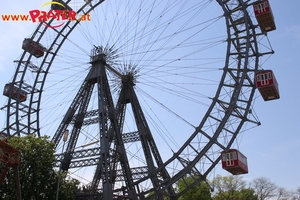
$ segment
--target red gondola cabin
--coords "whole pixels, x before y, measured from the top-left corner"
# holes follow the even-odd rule
[[[27,97],[27,92],[23,90],[22,90],[15,86],[11,83],[7,83],[9,84],[6,84],[4,88],[3,95],[7,96],[8,97],[10,96],[10,92],[11,92],[11,98],[13,99],[21,102],[26,101]],[[11,89],[13,91],[10,91]]]
[[[0,132],[0,140],[5,139],[7,136],[7,134],[3,132]]]
[[[44,55],[45,47],[43,46],[39,43],[30,39],[31,38],[25,38],[22,45],[22,49],[29,53],[38,58],[43,56]]]
[[[248,172],[247,158],[241,153],[238,150],[234,149],[228,149],[230,150],[226,150],[221,153],[222,167],[224,169],[231,173],[231,174],[236,175],[243,174],[247,174]]]
[[[262,0],[255,2],[253,5],[255,16],[260,27],[262,32],[266,32],[271,31],[276,29],[276,26],[274,20],[273,14],[268,0]]]
[[[265,101],[273,100],[275,99],[279,99],[280,97],[279,93],[278,84],[274,74],[272,71],[273,70],[264,70],[256,72],[255,78],[256,86],[258,89],[261,95]]]

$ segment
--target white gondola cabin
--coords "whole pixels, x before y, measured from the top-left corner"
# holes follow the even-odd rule
[[[262,32],[268,32],[276,29],[276,26],[274,20],[273,14],[268,0],[262,0],[255,2],[253,5],[255,16],[260,27]]]
[[[22,45],[22,49],[26,51],[34,56],[38,58],[43,56],[44,54],[44,52],[46,48],[39,43],[30,39],[31,38],[25,38]]]
[[[247,158],[241,153],[238,150],[234,149],[228,149],[230,150],[226,150],[221,153],[222,167],[222,168],[226,170],[232,174],[235,175],[243,174],[247,174],[248,173],[248,169]]]
[[[13,85],[12,83],[7,83],[9,84],[6,84],[4,88],[3,95],[8,96],[6,97],[10,97],[10,93],[11,94],[11,98],[20,102],[26,101],[27,97],[27,92],[18,88],[18,87]]]
[[[256,71],[255,78],[256,86],[258,89],[261,95],[265,101],[273,100],[281,98],[280,97],[279,92],[278,83],[272,70],[262,70],[257,72]]]

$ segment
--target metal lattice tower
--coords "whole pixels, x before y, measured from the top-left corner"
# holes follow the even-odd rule
[[[162,166],[163,162],[155,143],[139,102],[134,90],[134,75],[130,72],[127,74],[121,74],[113,69],[106,61],[107,56],[102,47],[96,47],[92,50],[91,61],[91,67],[89,72],[74,99],[52,140],[57,145],[63,136],[66,129],[72,125],[72,128],[66,152],[61,155],[61,169],[67,171],[70,167],[73,158],[79,153],[74,151],[83,123],[99,123],[99,138],[100,148],[95,150],[99,155],[95,174],[90,188],[95,192],[100,187],[103,191],[103,199],[113,199],[114,183],[119,180],[125,181],[126,185],[125,193],[128,199],[137,199],[136,189],[134,189],[132,172],[140,178],[146,174],[148,175],[153,173],[157,167]],[[141,142],[146,161],[146,166],[138,169],[130,169],[124,145],[124,142],[137,142]],[[110,70],[116,73],[122,81],[122,87],[116,109],[114,106],[106,73],[106,70]],[[137,127],[137,131],[133,133],[122,134],[122,126],[123,128],[125,110],[127,104],[131,104]],[[162,181],[167,182],[170,177],[166,169],[162,168],[159,173],[155,173],[150,179],[155,188],[159,188]],[[98,109],[91,111],[87,110],[91,95],[95,87],[98,93]],[[91,113],[97,114],[96,119],[92,122],[85,120]],[[170,197],[175,195],[173,188],[169,186],[168,191]],[[160,199],[163,199],[163,194],[159,191],[154,190],[158,195]],[[116,169],[118,165],[122,166],[120,170]]]

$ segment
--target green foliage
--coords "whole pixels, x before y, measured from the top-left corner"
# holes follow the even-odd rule
[[[191,200],[195,199],[200,200],[209,200],[211,199],[211,195],[210,190],[207,184],[204,182],[203,181],[197,184],[192,186],[192,185],[195,181],[197,177],[187,176],[189,177],[184,177],[184,179],[180,179],[177,183],[178,193],[182,192],[183,191],[189,186],[191,186],[191,188],[180,197],[179,200]]]
[[[223,176],[217,176],[213,179],[212,183],[214,186],[216,191],[215,192],[213,198],[213,200],[258,200],[257,195],[255,195],[255,191],[251,188],[246,188],[246,183],[242,178],[241,176],[229,176],[221,177]]]
[[[23,199],[55,199],[57,186],[57,173],[54,169],[55,159],[54,153],[55,151],[55,147],[54,143],[50,142],[48,137],[35,137],[34,135],[30,135],[25,137],[14,137],[9,139],[8,143],[17,149],[21,152],[21,157],[19,169],[20,177],[21,190]],[[14,170],[9,170],[3,184],[0,187],[0,194],[2,194],[2,199],[9,200],[13,200],[17,199],[15,186],[16,186]],[[63,174],[60,185],[61,185],[60,199],[76,199],[74,194],[79,183],[74,180],[65,180],[65,175]]]
[[[74,200],[75,200],[75,194],[78,190],[78,187],[80,183],[78,180],[74,179],[67,179],[66,177],[67,173],[61,173],[60,176],[61,176],[60,181],[59,195],[59,199]]]

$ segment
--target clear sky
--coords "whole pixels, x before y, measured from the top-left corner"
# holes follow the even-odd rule
[[[281,99],[271,102],[257,101],[255,108],[262,125],[246,133],[242,141],[244,152],[248,157],[250,173],[245,177],[250,179],[255,177],[264,176],[269,178],[279,185],[290,189],[294,189],[299,186],[300,171],[298,170],[300,165],[300,147],[299,122],[300,121],[298,101],[300,94],[298,87],[298,75],[300,72],[297,61],[300,54],[300,24],[299,20],[300,15],[297,9],[300,5],[300,1],[294,1],[284,2],[275,0],[270,1],[275,19],[277,30],[269,33],[269,37],[275,53],[263,68],[273,69],[279,83]]]
[[[295,189],[300,186],[300,172],[299,168],[300,164],[300,133],[299,129],[300,119],[300,109],[299,105],[300,93],[298,80],[300,72],[298,61],[300,56],[300,12],[299,14],[300,1],[292,0],[284,2],[277,0],[270,0],[277,28],[277,30],[269,33],[268,36],[275,53],[267,62],[264,66],[265,69],[272,69],[276,76],[279,86],[281,98],[275,101],[265,102],[261,99],[257,99],[255,103],[255,111],[261,121],[261,125],[244,133],[239,144],[241,150],[248,158],[249,170],[249,174],[244,176],[246,180],[250,181],[254,178],[261,177],[267,177],[280,186],[290,189]],[[13,62],[21,53],[21,44],[24,38],[31,36],[36,24],[19,22],[5,22],[0,18],[0,88],[11,80],[15,69]],[[0,14],[23,14],[32,9],[40,7],[46,1],[38,0],[29,0],[25,3],[21,3],[13,1],[7,1],[1,5]],[[5,117],[5,113],[2,111],[0,115],[0,124],[4,127]],[[0,94],[0,106],[2,107],[6,102],[6,97]],[[227,175],[221,170],[215,172]]]

